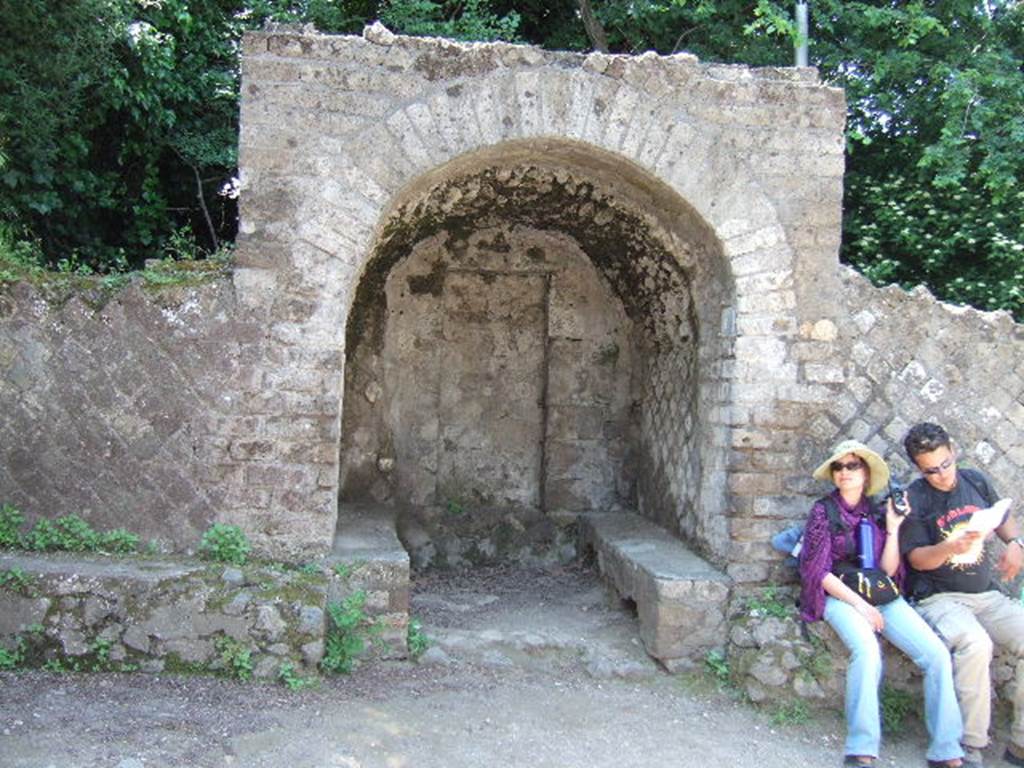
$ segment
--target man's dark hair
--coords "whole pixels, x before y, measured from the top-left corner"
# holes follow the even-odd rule
[[[912,427],[904,438],[903,445],[908,456],[913,462],[918,455],[933,451],[944,446],[952,449],[951,438],[944,428],[936,424],[928,422],[923,422]]]

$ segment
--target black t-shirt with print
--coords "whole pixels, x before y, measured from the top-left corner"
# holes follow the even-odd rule
[[[968,523],[975,511],[991,506],[999,498],[990,482],[981,472],[968,469],[958,469],[958,480],[953,490],[946,492],[935,489],[923,478],[918,478],[909,486],[908,492],[912,513],[900,529],[900,548],[903,556],[916,547],[936,545]],[[948,561],[931,571],[915,571],[907,561],[907,592],[910,596],[920,599],[937,592],[957,592],[976,593],[994,589],[988,543],[976,558],[968,563],[953,563]]]

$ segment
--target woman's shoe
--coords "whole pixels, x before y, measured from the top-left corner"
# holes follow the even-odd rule
[[[871,756],[853,755],[845,755],[844,760],[843,767],[853,766],[856,767],[873,766],[875,762],[875,758]]]

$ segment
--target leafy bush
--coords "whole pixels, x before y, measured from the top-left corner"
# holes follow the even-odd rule
[[[139,546],[139,536],[130,532],[123,528],[119,528],[99,534],[98,549],[101,551],[125,554],[136,552]]]
[[[238,565],[242,565],[246,562],[251,546],[245,534],[239,526],[228,524],[215,523],[203,534],[199,548],[200,556],[210,560]]]
[[[521,18],[518,12],[513,10],[500,17],[491,11],[488,0],[469,0],[454,4],[433,2],[429,0],[390,0],[380,11],[380,18],[390,28],[412,35],[445,37],[469,41],[492,41],[496,40],[515,41]]]
[[[137,550],[140,537],[122,528],[97,533],[87,521],[74,514],[60,517],[54,520],[44,518],[37,521],[25,535],[19,532],[25,520],[24,515],[10,504],[4,504],[0,509],[0,548],[19,548],[41,552],[91,552],[130,553]]]
[[[40,519],[23,539],[22,544],[26,549],[44,552],[54,551],[87,552],[96,551],[100,541],[100,536],[87,522],[77,515],[67,515],[52,521],[48,519]]]

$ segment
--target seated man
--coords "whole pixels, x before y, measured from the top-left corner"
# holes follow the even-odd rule
[[[1024,658],[1024,605],[999,592],[994,581],[988,543],[980,532],[965,530],[974,512],[991,506],[999,499],[989,479],[978,470],[958,469],[952,440],[942,427],[927,422],[914,426],[903,439],[906,453],[923,475],[908,487],[911,510],[900,545],[908,566],[907,593],[921,615],[952,652],[954,679],[964,723],[965,765],[982,763],[981,750],[988,745],[990,718],[990,665],[994,644],[1009,649],[1020,658]],[[997,566],[1003,580],[1010,581],[1017,575],[1024,560],[1024,543],[1013,515],[1008,513],[994,531],[1008,545]],[[1017,666],[1011,737],[1004,759],[1012,765],[1024,766],[1024,663]]]

